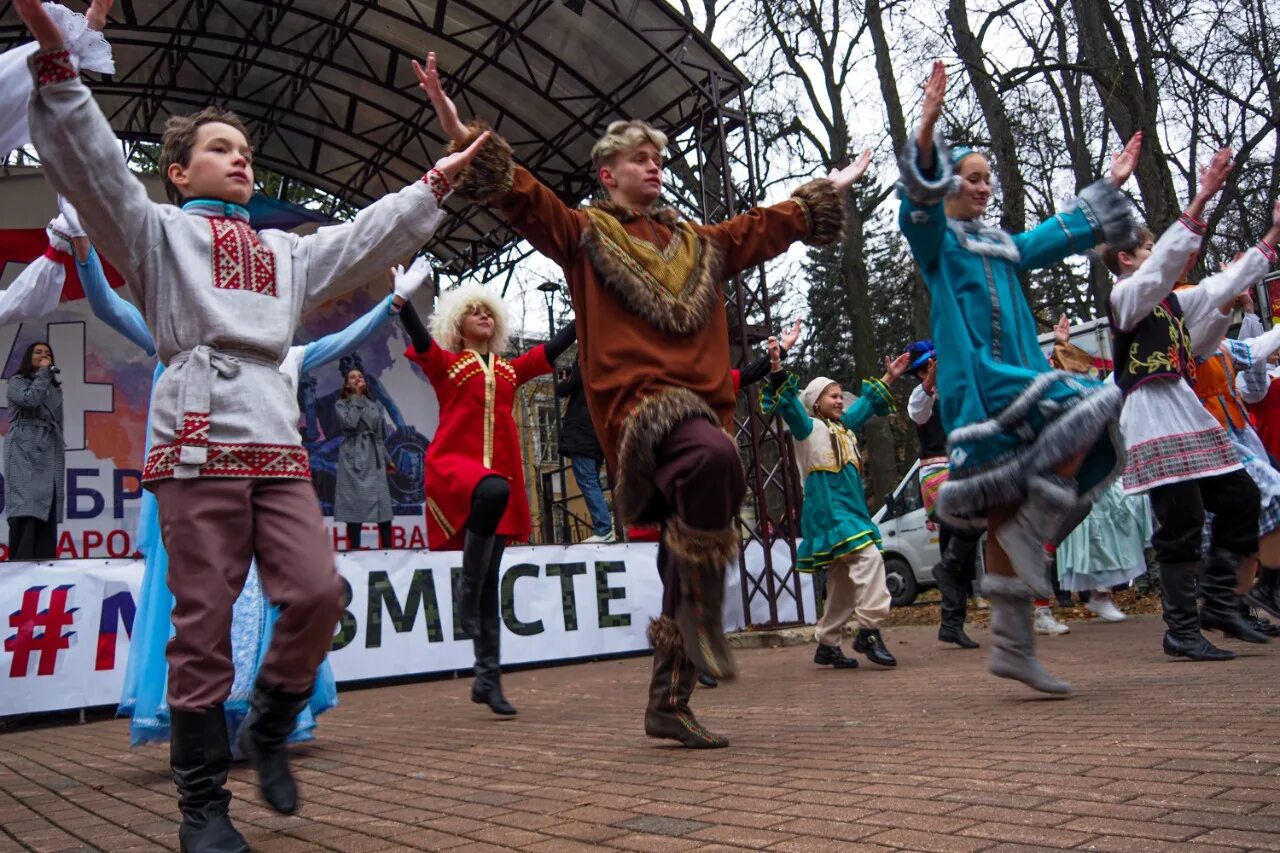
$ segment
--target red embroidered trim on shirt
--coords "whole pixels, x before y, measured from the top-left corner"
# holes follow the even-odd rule
[[[1221,427],[1197,432],[1161,436],[1138,444],[1128,449],[1124,474],[1124,488],[1130,491],[1155,485],[1213,475],[1240,465],[1239,456],[1229,442],[1226,432]]]
[[[273,253],[259,242],[256,234],[250,226],[237,220],[225,218],[211,218],[208,220],[212,234],[212,272],[214,286],[219,289],[244,290],[270,296],[277,296],[275,258]]]
[[[183,415],[182,425],[177,436],[177,444],[203,447],[208,445],[210,422],[209,413],[200,413],[188,412]]]
[[[39,51],[33,55],[38,87],[64,82],[78,78],[78,73],[72,61],[70,52],[65,47],[51,50]]]
[[[1257,245],[1258,248],[1270,263],[1274,264],[1277,260],[1277,250],[1269,245],[1264,241],[1259,241]]]
[[[199,477],[230,477],[310,479],[309,457],[306,450],[300,446],[248,443],[240,444],[212,443],[208,445],[208,461],[199,468]],[[172,478],[179,456],[180,444],[168,444],[155,447],[149,452],[143,470],[143,483]]]
[[[1206,223],[1184,211],[1180,216],[1180,222],[1189,230],[1198,236],[1204,237],[1207,227]]]
[[[443,199],[451,192],[451,186],[446,176],[438,169],[433,168],[424,175],[423,180],[427,183],[433,194],[438,205],[442,203]]]

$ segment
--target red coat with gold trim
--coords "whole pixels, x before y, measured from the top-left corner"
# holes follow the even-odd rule
[[[439,404],[439,424],[425,457],[426,525],[430,550],[461,550],[473,490],[482,478],[496,474],[508,480],[511,492],[509,503],[496,531],[511,540],[528,539],[531,525],[518,433],[512,413],[516,389],[527,381],[553,371],[541,344],[512,360],[491,354],[485,358],[470,350],[455,354],[434,344],[423,354],[410,345],[405,356],[420,366],[435,391]]]

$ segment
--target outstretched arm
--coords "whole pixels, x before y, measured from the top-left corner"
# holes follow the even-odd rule
[[[554,363],[556,359],[576,341],[576,322],[571,321],[559,330],[545,346],[545,353],[548,363]]]
[[[1205,228],[1202,220],[1207,203],[1221,188],[1233,166],[1230,149],[1222,149],[1217,152],[1207,168],[1202,171],[1200,184],[1196,195],[1182,216],[1161,235],[1147,260],[1130,275],[1116,283],[1111,296],[1112,318],[1118,330],[1130,330],[1154,310],[1170,293],[1200,247]]]
[[[120,334],[135,344],[149,356],[156,355],[155,342],[140,310],[133,304],[116,293],[108,281],[96,250],[90,248],[87,258],[83,261],[77,259],[77,269],[87,300],[94,315]]]
[[[914,138],[910,139],[899,156],[900,179],[898,185],[898,194],[900,198],[899,225],[922,272],[932,266],[939,256],[947,227],[944,203],[952,182],[952,170],[949,150],[936,140],[936,124],[941,115],[946,94],[947,76],[945,65],[940,61],[935,61],[925,85],[921,122]]]
[[[526,170],[514,163],[514,153],[504,138],[494,134],[474,164],[455,182],[458,193],[474,203],[494,203],[512,226],[542,254],[563,267],[569,265],[579,249],[585,214],[569,207],[552,191]],[[442,130],[451,141],[451,150],[465,147],[483,131],[485,126],[481,122],[462,123],[455,103],[445,92],[439,76],[436,55],[430,52],[425,67],[415,61],[413,65],[420,86],[432,103]]]
[[[911,359],[911,354],[906,352],[893,359],[885,358],[885,374],[879,379],[869,379],[863,381],[859,397],[843,414],[842,421],[846,427],[852,430],[858,430],[873,416],[885,416],[896,411],[896,402],[888,389],[905,371]]]
[[[343,354],[357,349],[395,313],[392,305],[393,295],[389,295],[347,327],[337,332],[324,336],[306,345],[302,363],[303,372],[309,371],[338,358]]]

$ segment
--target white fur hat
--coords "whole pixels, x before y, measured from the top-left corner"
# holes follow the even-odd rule
[[[490,352],[500,354],[505,352],[508,345],[509,326],[505,304],[492,290],[478,284],[468,284],[448,290],[439,296],[435,310],[430,319],[429,330],[432,337],[442,348],[459,353],[464,347],[461,334],[462,318],[475,307],[484,306],[494,318],[494,331],[489,347]]]

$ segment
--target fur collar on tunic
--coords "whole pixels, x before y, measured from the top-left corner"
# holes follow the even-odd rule
[[[697,232],[674,208],[666,207],[637,212],[605,199],[591,204],[596,216],[603,213],[623,224],[646,215],[672,232],[668,246],[656,246],[629,236],[620,229],[613,235],[604,233],[589,214],[581,241],[594,267],[611,291],[632,311],[667,335],[683,337],[696,333],[704,327],[713,310],[723,310],[720,283],[723,267],[723,254],[717,242]],[[683,262],[644,266],[636,257],[642,252],[651,258],[655,255],[674,258],[680,240],[692,240],[694,251]]]
[[[1001,229],[987,225],[978,220],[962,220],[947,218],[948,225],[963,249],[975,254],[1002,259],[1017,264],[1020,260],[1020,252],[1012,237]]]

